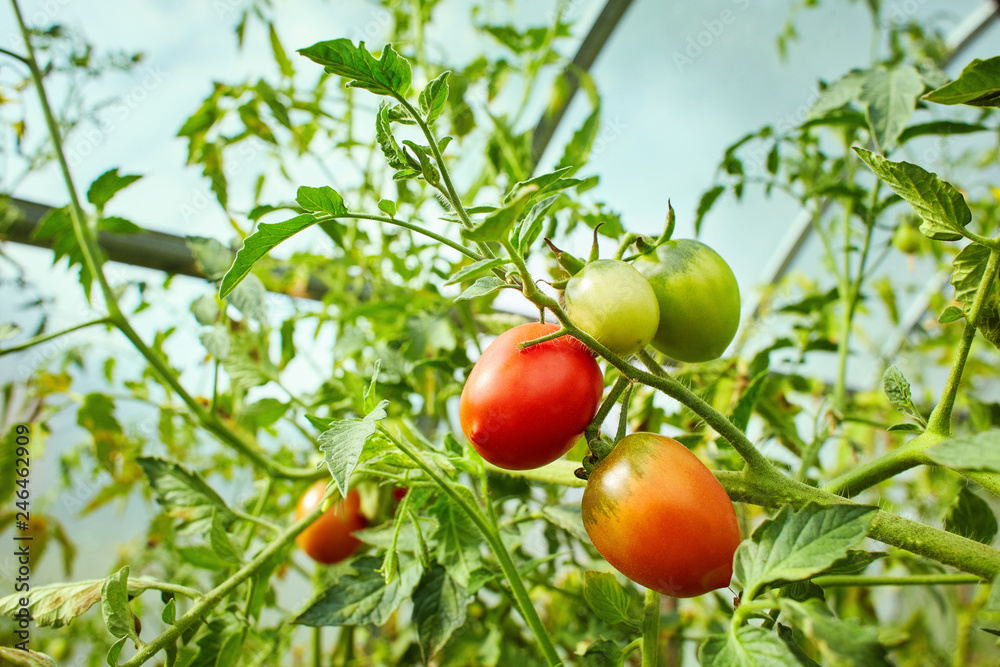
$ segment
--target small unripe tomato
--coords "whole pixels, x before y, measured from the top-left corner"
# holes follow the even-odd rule
[[[693,597],[730,584],[734,554],[740,542],[740,532],[734,508],[723,487],[708,468],[691,452],[676,440],[653,433],[634,433],[623,438],[606,458],[599,462],[590,474],[582,500],[582,516],[585,528],[599,553],[614,567],[633,581],[658,592],[676,597]]]
[[[646,278],[630,265],[620,260],[607,259],[590,262],[578,273],[568,280],[565,290],[566,311],[573,323],[617,355],[626,356],[636,353],[651,342],[659,326],[659,309],[656,295]]]
[[[477,452],[487,461],[504,469],[522,470],[540,467],[559,458],[573,446],[597,412],[603,390],[603,375],[590,350],[575,338],[564,336],[520,350],[519,344],[553,333],[559,328],[552,324],[531,323],[515,327],[503,333],[488,346],[469,374],[460,399],[460,421],[463,432]]]
[[[351,556],[360,547],[361,542],[351,534],[355,531],[363,529],[367,526],[367,520],[360,510],[360,495],[356,489],[351,489],[345,497],[335,503],[309,526],[296,537],[296,542],[312,559],[324,564],[331,564],[339,562]],[[326,480],[317,480],[301,497],[296,505],[295,518],[298,520],[310,513],[323,499],[326,494]]]
[[[677,361],[690,362],[704,362],[720,357],[734,338],[739,326],[741,310],[739,287],[733,272],[723,258],[707,245],[695,240],[682,239],[668,241],[636,259],[633,265],[649,282],[658,300],[660,323],[652,343],[655,348]]]
[[[910,255],[918,253],[921,249],[924,237],[917,227],[911,224],[906,219],[900,222],[892,236],[892,244],[897,250]]]

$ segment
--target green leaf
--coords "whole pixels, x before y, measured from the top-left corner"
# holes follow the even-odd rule
[[[127,637],[120,637],[110,648],[106,657],[106,663],[111,667],[117,667],[119,661],[119,657],[127,640]]]
[[[277,399],[268,397],[245,406],[237,415],[240,422],[253,429],[269,427],[282,418],[290,405]]]
[[[485,296],[493,293],[499,290],[510,286],[501,279],[495,276],[488,276],[477,279],[475,283],[463,291],[454,301],[469,300]]]
[[[28,608],[32,615],[34,625],[41,626],[62,627],[84,613],[101,600],[106,579],[93,579],[73,582],[51,584],[32,588]],[[128,595],[137,595],[147,589],[157,587],[160,582],[144,577],[127,579]],[[11,617],[20,607],[21,593],[15,593],[0,599],[0,615]]]
[[[457,284],[461,282],[491,271],[495,268],[511,263],[510,259],[502,258],[486,258],[488,259],[479,260],[456,271],[445,283],[445,285]]]
[[[985,544],[990,545],[999,530],[996,518],[990,505],[965,486],[960,489],[959,495],[949,509],[944,519],[945,530]]]
[[[985,271],[989,260],[990,250],[984,246],[973,243],[962,249],[953,261],[953,268],[950,280],[955,289],[955,300],[962,304],[962,311],[966,316],[970,312],[977,292],[985,276]],[[991,276],[993,283],[990,288],[991,292],[995,291],[995,276]]]
[[[964,315],[962,309],[955,306],[948,306],[941,314],[938,319],[939,324],[948,324],[963,319]]]
[[[965,228],[971,220],[971,212],[964,198],[954,186],[916,165],[905,162],[894,162],[864,149],[855,147],[855,151],[871,170],[895,192],[910,204],[922,220],[920,231],[931,239],[953,241],[961,238]]]
[[[0,647],[0,664],[12,667],[58,667],[56,662],[52,658],[45,654],[32,651],[31,650],[25,651],[16,648]]]
[[[450,576],[445,568],[440,565],[435,565],[425,573],[413,594],[412,621],[416,627],[422,654],[425,662],[429,661],[445,644],[454,632],[465,623],[469,594]]]
[[[716,185],[704,193],[700,199],[696,212],[695,223],[695,236],[699,234],[704,218],[714,205],[717,200],[725,191],[725,186],[721,185]]]
[[[134,633],[132,615],[128,607],[128,579],[129,567],[125,566],[105,580],[101,592],[101,599],[102,613],[109,632],[114,636],[120,638],[127,637]]]
[[[819,95],[808,113],[808,119],[818,119],[830,112],[836,110],[857,99],[861,95],[862,89],[871,71],[855,69],[849,72],[836,81],[826,87]]]
[[[869,507],[840,505],[822,506],[812,504],[795,511],[786,505],[775,517],[764,522],[755,530],[750,540],[743,540],[735,555],[734,572],[744,587],[744,601],[750,601],[769,584],[799,581],[821,572],[843,557],[864,539],[877,510]]]
[[[116,216],[110,216],[99,219],[99,229],[105,232],[109,232],[117,234],[133,234],[142,233],[146,230],[130,221],[124,218]]]
[[[328,186],[318,187],[309,187],[303,186],[298,188],[296,198],[297,203],[306,211],[324,214],[332,216],[339,216],[349,213],[341,195]]]
[[[562,156],[556,166],[557,170],[569,167],[577,168],[587,162],[600,128],[601,114],[601,109],[599,103],[587,117],[566,145]]]
[[[546,198],[534,204],[524,218],[519,222],[515,228],[513,236],[514,245],[522,255],[526,255],[531,245],[536,241],[542,230],[545,214],[552,205],[561,195],[556,194]]]
[[[610,625],[615,625],[629,620],[629,598],[627,593],[612,573],[587,570],[584,574],[584,582],[583,595],[588,605],[597,617]]]
[[[940,443],[926,450],[926,455],[936,463],[957,471],[982,472],[1000,472],[1000,430],[991,430],[980,433],[951,439]]]
[[[403,561],[399,574],[387,585],[379,570],[382,560],[372,555],[355,559],[353,566],[357,573],[342,576],[292,622],[298,624],[317,627],[350,625],[385,624],[403,601],[410,599],[421,578],[422,568],[417,559],[407,559]]]
[[[220,296],[225,297],[245,278],[256,262],[273,248],[286,239],[316,223],[316,217],[311,214],[302,214],[284,222],[271,224],[265,223],[260,224],[255,232],[244,240],[243,246],[237,254],[232,266],[222,279],[220,287]]]
[[[554,171],[534,177],[526,181],[516,183],[510,190],[504,199],[504,206],[521,197],[526,189],[533,192],[535,196],[547,196],[582,183],[581,179],[569,178],[562,178],[578,167],[568,166]]]
[[[210,532],[209,536],[212,549],[222,560],[228,563],[240,563],[242,560],[240,555],[232,543],[229,538],[227,527],[221,519],[218,512],[213,511]]]
[[[269,37],[272,50],[275,61],[278,65],[282,76],[290,78],[294,76],[294,67],[281,43],[273,23],[269,23]]]
[[[397,208],[395,202],[389,200],[383,199],[378,202],[378,208],[387,214],[391,218],[395,218]]]
[[[536,185],[528,185],[518,192],[517,196],[511,201],[485,217],[483,221],[471,229],[462,229],[462,235],[468,239],[477,242],[499,242],[507,238],[508,232],[517,220],[528,202],[538,191]]]
[[[404,97],[410,86],[412,74],[409,63],[395,52],[390,44],[385,46],[379,60],[375,59],[361,41],[356,48],[349,39],[343,38],[322,42],[298,51],[304,56],[325,67],[326,71],[348,79],[348,86],[362,88],[379,95],[389,95],[398,98]]]
[[[954,121],[932,121],[907,127],[899,136],[899,143],[902,144],[911,139],[922,136],[933,135],[949,136],[974,133],[989,130],[988,126]]]
[[[164,606],[161,613],[161,619],[165,624],[170,625],[174,624],[176,617],[176,607],[175,598],[171,597]]]
[[[975,59],[964,68],[958,79],[925,95],[923,99],[945,105],[963,104],[979,107],[993,107],[1000,106],[1000,55],[986,60]]]
[[[885,395],[894,406],[901,412],[908,413],[912,405],[912,398],[910,384],[895,365],[890,365],[883,374],[883,387]]]
[[[741,394],[733,410],[730,420],[740,431],[745,432],[751,416],[769,375],[769,370],[765,368],[753,377]]]
[[[913,113],[918,99],[924,89],[923,80],[915,68],[909,64],[889,70],[879,68],[869,73],[863,84],[859,99],[866,107],[866,117],[873,139],[880,150],[884,152],[895,146],[899,137]]]
[[[342,496],[347,496],[349,479],[357,466],[366,442],[376,431],[377,423],[388,416],[385,409],[389,402],[384,400],[362,419],[347,419],[333,423],[318,439],[319,445],[324,455],[324,460]]]
[[[449,90],[448,79],[450,75],[450,71],[445,71],[435,79],[429,82],[419,96],[418,100],[420,108],[425,116],[425,120],[428,125],[432,125],[438,118],[445,109],[449,94]]]
[[[233,261],[233,253],[229,248],[214,238],[195,236],[186,236],[185,244],[191,253],[203,275],[209,280],[216,281],[220,279],[225,275]]]
[[[886,656],[886,649],[879,641],[879,627],[862,624],[856,619],[837,619],[823,601],[816,599],[811,599],[801,602],[788,599],[781,599],[781,609],[795,620],[796,624],[818,649],[824,659],[823,664],[832,665],[836,667],[851,667],[858,665],[877,667],[892,667]]]
[[[141,178],[139,175],[119,175],[117,167],[105,172],[92,183],[87,193],[87,200],[96,207],[101,212],[106,204],[113,198],[115,194]]]
[[[228,527],[236,518],[221,497],[196,473],[192,473],[179,464],[155,457],[138,457],[137,462],[149,479],[158,502],[172,513],[181,516],[186,527],[191,532],[205,532],[209,530],[215,513]]]
[[[998,575],[992,582],[989,596],[985,605],[987,610],[994,611],[1000,611],[1000,575]]]
[[[436,543],[436,559],[448,569],[449,573],[460,586],[468,588],[471,573],[479,567],[482,561],[481,548],[483,537],[476,525],[465,511],[447,496],[442,494],[434,506],[430,508],[430,513],[438,522],[438,530],[432,535],[432,542]],[[475,499],[466,487],[453,487],[466,497],[466,501],[475,506]]]
[[[709,636],[698,650],[698,660],[703,667],[801,667],[801,663],[782,640],[776,634],[757,627],[744,625],[735,632]]]
[[[389,166],[394,169],[408,171],[415,165],[410,165],[406,155],[393,137],[390,120],[392,110],[399,107],[390,107],[387,102],[383,101],[376,115],[376,140]]]
[[[542,508],[541,513],[544,518],[555,526],[564,530],[585,544],[591,542],[583,523],[581,507],[579,503],[573,504],[547,505]]]
[[[891,425],[886,428],[887,432],[908,432],[919,433],[925,430],[917,424],[911,423],[900,423]]]

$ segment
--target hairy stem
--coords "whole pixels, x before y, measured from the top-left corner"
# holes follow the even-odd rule
[[[642,667],[656,667],[658,660],[658,644],[660,621],[660,602],[661,594],[651,589],[647,589],[645,593],[642,645],[642,656],[641,663]]]

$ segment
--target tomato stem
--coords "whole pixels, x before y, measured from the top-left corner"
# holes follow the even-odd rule
[[[522,342],[518,344],[519,350],[524,350],[530,347],[568,335],[569,331],[563,327],[553,332],[532,340]]]
[[[641,663],[642,667],[656,667],[658,660],[658,645],[660,621],[660,593],[651,589],[646,589],[644,604],[643,631],[642,640],[642,656]]]

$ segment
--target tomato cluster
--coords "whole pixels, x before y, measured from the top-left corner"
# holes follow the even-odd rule
[[[693,453],[673,439],[653,433],[637,433],[625,437],[591,471],[582,501],[583,522],[598,552],[619,571],[644,586],[675,597],[693,597],[728,585],[740,533],[735,511],[723,487]],[[718,358],[732,341],[739,323],[740,305],[738,285],[728,265],[711,248],[694,240],[664,242],[630,263],[618,260],[594,260],[565,282],[565,307],[571,322],[615,355],[629,356],[650,345],[676,360],[694,362]],[[533,469],[559,459],[575,444],[597,413],[603,392],[603,376],[592,352],[577,339],[566,335],[521,348],[521,344],[559,331],[555,324],[531,323],[509,329],[486,348],[467,378],[460,400],[460,424],[471,445],[487,462],[509,470]]]

